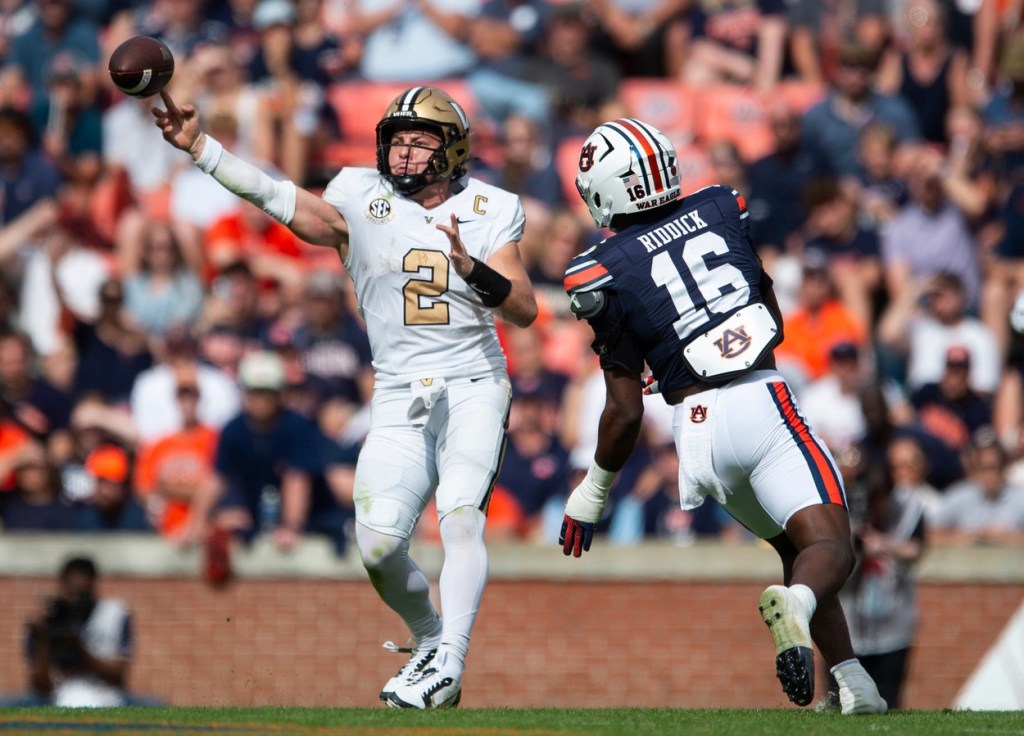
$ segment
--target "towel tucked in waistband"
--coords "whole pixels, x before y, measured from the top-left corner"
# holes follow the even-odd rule
[[[699,507],[707,496],[712,496],[720,503],[726,503],[727,490],[714,471],[713,460],[712,434],[718,390],[712,389],[686,398],[676,411],[674,422],[677,437],[680,466],[679,473],[680,491],[680,503],[682,510]]]
[[[410,383],[410,391],[412,398],[408,409],[407,416],[413,427],[424,427],[429,419],[430,411],[437,402],[446,394],[446,380],[439,378],[417,380]]]

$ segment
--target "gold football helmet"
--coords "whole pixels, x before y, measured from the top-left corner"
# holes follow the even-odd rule
[[[465,174],[470,149],[468,120],[462,107],[446,93],[438,88],[419,86],[404,91],[391,103],[376,128],[377,158],[377,169],[401,194],[411,194],[440,179],[456,180]],[[441,138],[442,142],[430,158],[424,171],[415,175],[395,175],[391,173],[388,156],[392,138],[396,131],[409,129],[430,131]]]

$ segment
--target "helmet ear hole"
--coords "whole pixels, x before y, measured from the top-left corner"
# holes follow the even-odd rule
[[[593,198],[594,205],[597,207],[601,207],[601,200],[600,193],[595,192]]]

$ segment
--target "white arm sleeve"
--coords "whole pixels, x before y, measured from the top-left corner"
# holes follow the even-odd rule
[[[207,134],[203,150],[195,163],[200,169],[209,174],[224,187],[235,194],[255,204],[283,224],[288,225],[295,216],[297,193],[295,184],[289,180],[276,181],[258,168],[226,151],[220,143]]]

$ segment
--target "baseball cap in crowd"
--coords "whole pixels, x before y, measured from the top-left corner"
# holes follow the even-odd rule
[[[98,479],[102,479],[121,484],[127,480],[129,472],[129,459],[124,450],[114,445],[103,445],[92,451],[88,456],[85,463],[85,469],[89,474]]]
[[[970,364],[970,353],[968,349],[962,346],[951,346],[946,353],[946,365],[950,367],[956,367],[969,368]]]
[[[259,391],[257,390],[279,391],[285,386],[285,369],[283,361],[277,354],[267,351],[256,351],[248,354],[240,362],[238,374],[240,384],[246,390]]]
[[[803,255],[802,264],[804,273],[826,275],[828,271],[828,256],[824,251],[815,248],[806,250]]]
[[[275,25],[290,25],[295,22],[296,16],[294,4],[288,0],[261,0],[254,10],[252,21],[253,27],[258,30],[264,30]]]
[[[859,356],[859,350],[855,343],[848,341],[842,341],[833,345],[829,351],[829,355],[832,360],[856,360]]]

